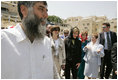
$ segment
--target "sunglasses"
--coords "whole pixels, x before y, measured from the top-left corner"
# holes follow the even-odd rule
[[[53,31],[60,31],[60,29],[58,28],[54,28]]]
[[[106,28],[106,26],[101,27],[104,28]]]

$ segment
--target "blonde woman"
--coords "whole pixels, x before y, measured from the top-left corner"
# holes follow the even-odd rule
[[[70,79],[70,75],[71,73],[69,72],[72,72],[72,77],[73,79],[77,79],[77,72],[81,62],[81,42],[78,38],[79,34],[79,29],[77,27],[73,27],[75,28],[72,28],[68,37],[68,38],[65,39],[65,44],[66,58],[65,73],[65,77],[66,79]]]

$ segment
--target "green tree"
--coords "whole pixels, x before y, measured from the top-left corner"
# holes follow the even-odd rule
[[[56,16],[48,16],[48,20],[47,18],[48,22],[55,24],[62,24],[63,22],[60,17]]]

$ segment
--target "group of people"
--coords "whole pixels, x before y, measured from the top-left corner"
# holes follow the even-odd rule
[[[18,11],[21,18],[22,22],[21,24],[17,24],[14,28],[10,29],[6,29],[2,30],[1,35],[1,78],[4,79],[60,79],[62,78],[61,73],[61,69],[64,70],[64,74],[66,79],[70,79],[71,77],[71,72],[72,74],[72,78],[75,79],[79,78],[80,79],[84,79],[86,75],[89,79],[94,79],[98,77],[99,69],[100,67],[100,78],[103,79],[104,78],[108,79],[111,72],[113,66],[113,78],[117,78],[117,46],[116,41],[117,43],[117,37],[115,32],[110,31],[110,24],[108,23],[103,23],[103,32],[99,34],[95,33],[92,34],[91,40],[89,43],[87,39],[88,34],[84,31],[80,33],[79,29],[76,27],[72,28],[70,31],[66,30],[64,32],[64,36],[59,35],[60,31],[60,27],[57,25],[46,25],[46,20],[48,16],[47,11],[47,2],[45,1],[18,1]],[[104,70],[106,71],[105,75],[104,77]],[[109,33],[108,35],[106,34]],[[106,70],[105,68],[106,65]]]

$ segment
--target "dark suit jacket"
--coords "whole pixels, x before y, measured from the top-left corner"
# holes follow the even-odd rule
[[[81,52],[82,54],[81,47],[81,41],[77,39],[75,40],[75,44],[73,46],[72,41],[72,39],[71,38],[67,38],[65,41],[65,47],[66,57],[66,61],[67,63],[70,59],[74,64],[82,62],[81,61]]]
[[[112,47],[114,43],[117,42],[117,37],[115,32],[110,31],[111,41]],[[104,45],[105,41],[104,32],[100,33],[100,44]]]
[[[111,51],[111,60],[113,68],[116,72],[117,68],[117,43],[114,43],[113,47]]]

